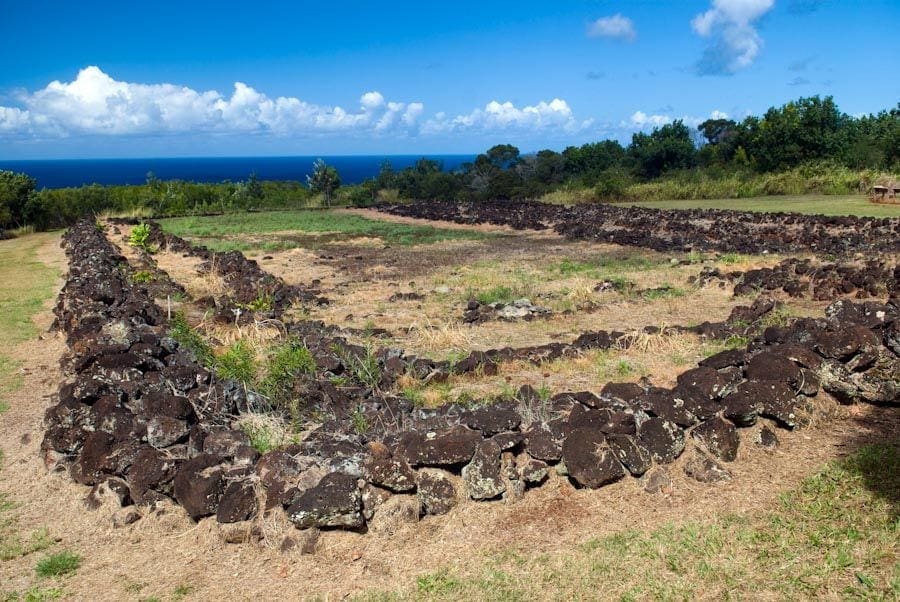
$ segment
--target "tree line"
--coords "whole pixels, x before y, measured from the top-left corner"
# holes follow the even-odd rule
[[[316,196],[324,202],[364,206],[383,200],[448,198],[470,200],[538,198],[562,189],[586,190],[590,199],[611,200],[654,194],[677,198],[706,195],[727,196],[807,192],[806,182],[814,182],[816,191],[845,192],[871,183],[861,170],[900,172],[900,105],[873,115],[853,116],[841,112],[832,97],[813,96],[768,109],[763,115],[736,120],[719,118],[706,120],[695,129],[678,120],[646,132],[636,132],[627,146],[610,139],[567,148],[561,152],[546,149],[527,155],[511,144],[497,144],[454,171],[445,171],[441,163],[424,157],[407,169],[396,171],[385,161],[377,176],[357,185],[341,187],[340,177],[335,168],[317,160],[305,186],[299,182],[261,181],[253,175],[241,182],[200,183],[175,180],[163,182],[149,173],[146,184],[133,186],[92,185],[73,188],[37,190],[35,180],[27,175],[0,171],[0,230],[29,225],[41,230],[64,226],[81,216],[90,213],[142,211],[158,216],[210,213],[306,206]]]

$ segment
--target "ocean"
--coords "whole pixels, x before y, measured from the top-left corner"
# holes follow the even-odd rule
[[[164,158],[124,159],[20,160],[0,160],[0,169],[26,173],[37,180],[39,188],[71,187],[94,183],[108,185],[143,184],[149,171],[161,180],[176,179],[200,182],[244,181],[253,171],[260,180],[296,180],[305,182],[316,156],[295,156],[289,157]],[[390,161],[395,171],[411,166],[424,155],[405,155],[373,156],[324,156],[320,158],[336,168],[344,184],[354,184],[377,175],[384,160]],[[474,159],[474,155],[425,155],[423,157],[441,162],[445,170],[453,170]]]

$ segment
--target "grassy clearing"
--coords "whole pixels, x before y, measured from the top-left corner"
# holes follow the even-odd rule
[[[15,374],[20,364],[8,356],[14,346],[37,335],[37,328],[30,318],[42,308],[44,303],[53,293],[53,283],[58,273],[37,259],[37,249],[56,235],[50,234],[38,234],[0,242],[0,293],[0,414],[8,408],[6,396],[20,387],[22,382],[21,375]]]
[[[159,221],[165,230],[179,236],[195,239],[217,250],[241,250],[260,249],[271,251],[300,246],[300,242],[280,235],[278,239],[249,242],[237,240],[227,240],[228,237],[242,235],[260,235],[289,232],[304,235],[322,235],[323,240],[332,241],[363,237],[382,239],[385,244],[403,246],[433,243],[448,240],[477,240],[490,236],[483,233],[458,229],[444,229],[387,222],[331,211],[284,211],[279,212],[244,213],[219,216],[174,218]]]
[[[896,205],[872,204],[865,195],[787,195],[785,196],[768,196],[741,198],[650,201],[628,202],[624,204],[661,209],[727,209],[743,211],[774,212],[794,212],[808,214],[839,215],[853,215],[877,217],[900,217],[900,204]]]
[[[668,600],[713,599],[836,599],[897,600],[900,595],[900,512],[900,451],[897,443],[864,447],[846,459],[829,464],[803,481],[799,488],[783,493],[775,507],[748,515],[718,514],[709,520],[667,524],[649,531],[630,529],[586,541],[571,552],[534,555],[508,549],[465,564],[450,565],[420,576],[400,592],[370,592],[357,598],[363,600],[452,599],[492,600],[661,599]]]

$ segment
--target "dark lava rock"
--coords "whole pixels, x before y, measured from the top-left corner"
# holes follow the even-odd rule
[[[435,469],[423,469],[418,472],[417,487],[417,496],[420,503],[420,515],[440,515],[449,512],[457,503],[457,495],[456,488],[450,475],[443,471]]]
[[[656,389],[647,392],[636,400],[638,407],[650,415],[676,424],[683,427],[689,427],[698,421],[687,408],[683,399],[676,398],[672,392],[664,389]]]
[[[501,402],[488,406],[466,411],[462,415],[460,421],[470,428],[481,432],[484,436],[488,437],[504,431],[512,431],[518,428],[521,422],[521,417],[518,412],[516,402]]]
[[[698,453],[685,464],[684,469],[684,473],[700,482],[709,484],[728,481],[732,478],[731,473],[712,458],[703,454]]]
[[[774,381],[792,384],[798,383],[800,379],[800,367],[792,361],[774,349],[773,351],[764,351],[751,358],[746,367],[746,375],[748,380],[765,381]]]
[[[767,426],[763,426],[758,435],[757,443],[765,449],[773,450],[778,447],[779,442],[775,432]]]
[[[147,422],[147,432],[146,437],[149,444],[156,448],[165,448],[187,439],[189,432],[189,428],[186,422],[164,415],[157,415],[151,417]]]
[[[250,438],[242,431],[234,429],[218,429],[208,433],[203,441],[203,451],[208,454],[212,454],[229,457],[233,457],[241,452],[244,447],[250,446]]]
[[[607,441],[611,450],[626,469],[634,476],[641,476],[652,466],[652,458],[649,451],[640,446],[635,437],[628,435],[614,434],[607,437]]]
[[[553,463],[558,462],[562,454],[562,448],[557,438],[553,435],[549,429],[541,427],[533,427],[525,433],[526,449],[529,455],[533,458]]]
[[[734,366],[741,366],[745,364],[748,356],[747,352],[741,349],[735,349],[731,350],[725,350],[711,356],[700,361],[698,365],[718,370]]]
[[[702,423],[693,429],[692,436],[701,441],[708,451],[719,459],[730,462],[736,459],[740,439],[736,428],[731,424],[720,418],[713,418]]]
[[[437,433],[415,433],[407,443],[404,450],[406,461],[413,466],[442,466],[466,463],[471,459],[477,445],[482,439],[480,434],[467,428],[459,426]]]
[[[415,490],[416,482],[416,475],[407,462],[400,458],[390,457],[378,457],[372,456],[365,462],[364,469],[369,481],[373,484],[397,492],[405,492]]]
[[[348,474],[334,472],[327,475],[315,486],[305,491],[286,511],[288,518],[299,528],[320,527],[336,527],[354,529],[360,528],[365,524],[362,512],[362,500],[356,477]]]
[[[233,523],[252,519],[256,514],[258,507],[257,498],[253,487],[250,483],[232,482],[227,487],[221,499],[216,515],[217,523]]]
[[[501,464],[500,449],[496,442],[489,439],[482,442],[478,445],[469,464],[462,469],[462,477],[466,485],[469,497],[475,500],[491,499],[502,494],[506,488],[500,476]]]
[[[616,481],[625,476],[625,471],[621,464],[607,444],[605,436],[599,430],[590,428],[575,428],[563,442],[562,457],[568,471],[570,478],[582,486],[590,488],[597,488]]]
[[[174,494],[176,499],[185,509],[191,517],[195,520],[215,513],[225,489],[225,482],[223,469],[219,465],[222,460],[221,456],[204,453],[186,461],[179,469],[174,479]]]
[[[684,432],[676,423],[660,418],[650,418],[641,424],[639,432],[639,442],[641,446],[649,451],[654,460],[661,463],[668,463],[673,461],[683,452],[685,444]]]
[[[144,503],[146,494],[151,491],[155,491],[168,495],[172,494],[172,480],[180,463],[165,452],[149,447],[143,447],[138,451],[128,473],[128,481],[131,497],[137,504]]]
[[[635,400],[644,393],[644,389],[635,383],[619,383],[609,382],[601,389],[601,396],[608,397],[618,400],[625,403],[629,403]]]
[[[540,460],[530,459],[519,470],[519,474],[524,482],[530,485],[534,485],[542,483],[548,477],[548,467],[547,463]]]

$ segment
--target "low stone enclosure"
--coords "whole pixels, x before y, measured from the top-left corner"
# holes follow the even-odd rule
[[[62,362],[67,378],[48,412],[42,449],[48,468],[67,471],[76,482],[93,487],[89,500],[111,492],[124,505],[153,505],[166,499],[178,503],[194,520],[214,515],[221,524],[251,520],[265,512],[282,512],[298,527],[364,529],[381,514],[438,515],[467,500],[514,500],[551,478],[568,478],[576,487],[597,488],[624,478],[643,478],[652,489],[657,466],[670,464],[686,452],[685,473],[704,483],[727,479],[739,445],[777,445],[774,428],[802,428],[811,418],[816,396],[830,396],[840,402],[900,406],[900,305],[896,267],[878,266],[879,286],[862,284],[857,290],[885,293],[881,301],[836,300],[819,319],[804,318],[762,330],[745,348],[720,352],[681,374],[673,388],[611,382],[598,391],[561,392],[551,396],[524,386],[512,400],[476,407],[453,405],[424,410],[403,397],[383,393],[390,381],[410,372],[423,379],[445,379],[450,371],[491,371],[501,359],[512,357],[536,361],[620,343],[630,334],[600,331],[585,334],[573,343],[477,352],[455,364],[406,355],[402,350],[380,349],[375,354],[381,383],[365,382],[353,376],[352,363],[361,361],[365,350],[346,341],[339,330],[311,320],[285,324],[287,331],[301,339],[316,361],[315,373],[303,377],[305,410],[319,419],[300,441],[260,455],[234,421],[244,410],[265,406],[265,400],[235,382],[220,380],[170,336],[168,318],[144,286],[131,283],[126,262],[95,222],[83,220],[63,236],[70,269],[55,310],[58,328],[65,334],[69,352]],[[238,253],[218,268],[229,274],[236,291],[255,291],[264,281],[276,298],[275,309],[291,301],[324,302],[313,289],[288,288]],[[736,309],[729,321],[693,327],[710,336],[727,336],[770,311],[776,303],[762,298],[750,306]],[[205,251],[155,230],[156,243],[190,254]],[[896,221],[866,227],[871,231],[896,231]],[[349,384],[337,388],[329,376],[346,375]],[[369,426],[362,432],[353,425],[361,419]]]

